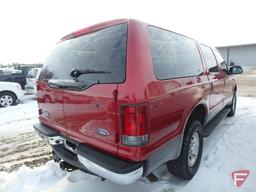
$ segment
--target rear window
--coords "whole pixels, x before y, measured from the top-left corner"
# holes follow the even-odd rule
[[[168,79],[183,77],[195,76],[202,75],[203,71],[201,59],[196,42],[194,40],[184,36],[165,30],[155,27],[149,26],[148,30],[150,39],[151,49],[153,61],[154,71],[157,78],[161,80]]]
[[[46,81],[57,80],[60,82],[70,82],[74,81],[70,74],[73,69],[82,70],[104,71],[109,73],[89,74],[83,74],[78,77],[77,81],[88,83],[94,84],[95,83],[120,83],[125,80],[126,54],[126,44],[128,23],[123,23],[106,28],[75,38],[58,43],[56,47],[47,59],[40,76],[40,80]]]

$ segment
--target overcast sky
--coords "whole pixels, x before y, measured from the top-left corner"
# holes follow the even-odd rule
[[[102,21],[119,18],[134,18],[140,20],[190,36],[204,43],[214,46],[236,44],[256,43],[256,28],[255,24],[256,14],[256,1],[242,0],[186,0],[188,1],[180,0],[151,0],[86,0],[1,0],[0,5],[0,63],[6,64],[7,63],[18,62],[29,63],[42,62],[58,40],[63,36],[71,32]]]

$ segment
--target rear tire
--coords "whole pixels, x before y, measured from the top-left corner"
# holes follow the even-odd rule
[[[234,116],[236,111],[236,107],[237,99],[236,92],[234,92],[231,105],[229,106],[231,110],[228,114],[227,117],[233,117]]]
[[[13,105],[17,105],[17,97],[14,93],[10,92],[3,92],[1,93],[0,94],[0,107],[4,107]]]
[[[191,179],[196,173],[199,167],[201,159],[203,147],[203,132],[201,123],[197,120],[194,120],[189,123],[187,128],[186,128],[183,140],[183,143],[180,155],[177,159],[168,162],[167,165],[169,172],[176,176],[181,178],[187,180]]]

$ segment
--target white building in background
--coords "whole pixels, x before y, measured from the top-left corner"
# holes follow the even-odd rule
[[[217,47],[217,48],[220,52],[228,64],[230,64],[230,62],[232,62],[236,65],[247,66],[256,66],[256,43],[254,44],[235,45],[229,46],[225,46]]]

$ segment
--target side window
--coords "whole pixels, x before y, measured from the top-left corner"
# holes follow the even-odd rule
[[[149,26],[148,30],[149,34],[153,62],[154,72],[157,78],[161,80],[165,79],[169,79],[183,77],[195,76],[202,75],[203,71],[201,59],[197,45],[194,40],[184,36],[165,30],[155,27]]]
[[[206,63],[209,69],[209,72],[213,73],[215,72],[219,72],[219,69],[214,55],[211,48],[207,46],[203,45],[201,45],[202,50],[205,60]]]
[[[225,61],[221,55],[217,50],[214,50],[214,53],[216,57],[216,59],[220,66],[222,71],[225,71],[223,72],[228,73],[228,70],[227,65]]]

